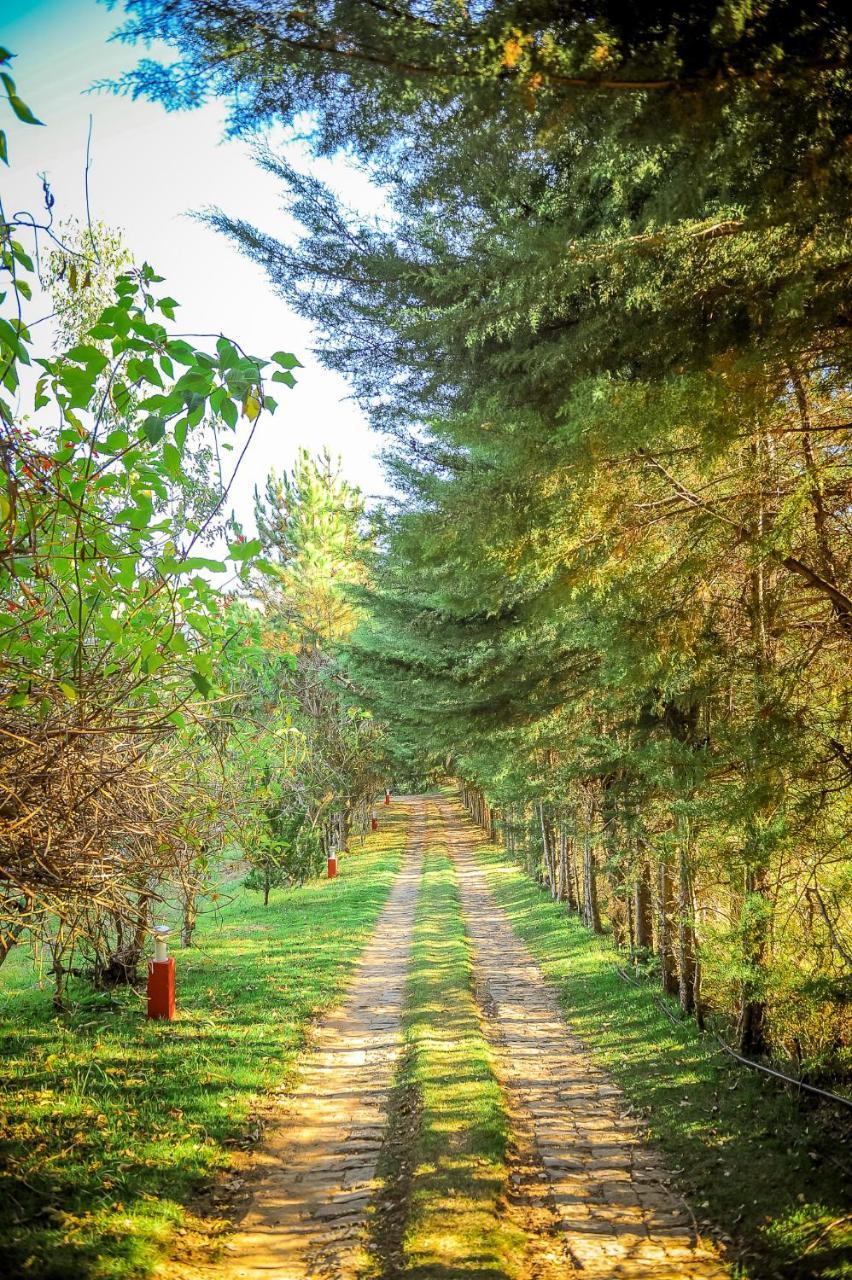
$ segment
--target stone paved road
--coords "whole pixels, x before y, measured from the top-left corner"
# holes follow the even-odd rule
[[[406,858],[373,937],[357,967],[344,1003],[321,1022],[306,1056],[299,1085],[272,1118],[263,1146],[253,1158],[250,1205],[219,1264],[161,1273],[198,1280],[356,1280],[391,1087],[401,1044],[401,1023],[424,841],[446,844],[458,870],[463,911],[473,951],[477,990],[510,1111],[509,1182],[505,1207],[528,1243],[512,1272],[529,1280],[723,1280],[729,1274],[716,1255],[693,1237],[689,1215],[666,1187],[664,1168],[642,1140],[638,1124],[626,1116],[621,1092],[592,1061],[561,1015],[554,992],[494,898],[472,851],[484,838],[455,804],[422,796],[406,802],[413,820]]]
[[[420,842],[413,838],[374,935],[356,968],[345,1002],[322,1021],[312,1039],[297,1088],[280,1106],[254,1159],[253,1192],[248,1211],[228,1243],[229,1258],[216,1267],[195,1273],[224,1280],[301,1280],[352,1275],[382,1139],[388,1096],[401,1044],[401,1017],[422,856]]]
[[[461,898],[482,1000],[491,1025],[504,1085],[514,1109],[529,1119],[537,1153],[549,1181],[551,1211],[574,1266],[567,1271],[589,1280],[721,1280],[729,1273],[712,1251],[695,1242],[688,1214],[666,1187],[664,1170],[653,1153],[643,1144],[637,1124],[625,1115],[621,1091],[592,1061],[561,1015],[555,995],[533,957],[494,898],[471,850],[483,838],[456,805],[441,803],[450,851],[459,871]]]

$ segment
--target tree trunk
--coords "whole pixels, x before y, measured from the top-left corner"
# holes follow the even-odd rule
[[[624,870],[620,862],[616,860],[615,851],[610,841],[610,862],[613,868],[610,878],[611,884],[611,922],[613,933],[613,940],[616,947],[622,948],[629,943],[629,922],[625,903],[626,897],[626,888]]]
[[[584,911],[583,916],[585,924],[596,933],[602,933],[602,928],[599,909],[597,885],[597,867],[590,833],[587,829],[584,833],[584,846],[583,867]]]
[[[141,955],[144,949],[146,936],[149,931],[151,895],[147,892],[142,892],[139,897],[137,903],[137,917],[132,946]]]
[[[559,858],[558,881],[558,897],[560,902],[566,902],[570,910],[576,910],[576,903],[574,899],[573,882],[569,842],[570,838],[563,822],[559,824]]]
[[[679,845],[678,858],[678,992],[680,1007],[685,1014],[693,1014],[695,1007],[695,991],[696,975],[695,942],[693,922],[693,904],[689,861],[687,852],[683,842]]]
[[[674,961],[671,916],[672,918],[673,895],[671,878],[668,865],[664,861],[660,863],[659,874],[657,947],[660,963],[662,989],[668,994],[674,994],[677,990],[677,980]]]
[[[552,829],[546,817],[543,802],[538,802],[539,816],[542,838],[544,862],[547,885],[552,898],[558,898],[556,859]]]
[[[650,864],[645,856],[640,857],[634,889],[634,915],[635,947],[637,952],[648,951],[652,948],[652,893]]]
[[[572,876],[574,891],[574,898],[576,905],[576,912],[582,916],[582,908],[583,900],[581,882],[580,859],[577,852],[576,837],[571,837],[571,847],[570,869]]]
[[[56,932],[48,944],[51,957],[51,969],[54,980],[53,1006],[58,1011],[62,1011],[64,1007],[64,995],[66,979],[69,971],[64,962],[65,955],[68,950],[73,954],[73,931],[60,919]]]
[[[763,967],[768,939],[768,924],[762,913],[758,920],[747,925],[744,958],[752,974],[743,982],[738,1028],[739,1049],[744,1055],[759,1056],[767,1051],[767,1009],[758,975]],[[766,897],[768,887],[766,870],[762,868],[755,872],[748,873],[746,879],[746,905],[750,896]]]
[[[267,860],[264,865],[264,892],[263,903],[264,907],[268,907],[270,892],[270,866]]]
[[[341,855],[348,851],[351,821],[350,820],[350,811],[347,805],[339,810],[337,817],[337,851]]]
[[[197,899],[194,891],[188,890],[184,897],[181,933],[181,945],[185,948],[191,947],[193,934],[197,923]]]

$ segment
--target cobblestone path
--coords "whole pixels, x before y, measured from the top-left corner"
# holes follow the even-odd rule
[[[470,849],[482,837],[453,804],[441,803],[450,851],[458,869],[463,910],[473,949],[479,996],[492,1031],[502,1083],[509,1096],[511,1108],[529,1130],[543,1173],[551,1236],[566,1250],[566,1269],[561,1274],[591,1280],[721,1280],[729,1274],[716,1255],[695,1240],[690,1215],[666,1187],[664,1167],[642,1141],[638,1124],[625,1115],[621,1091],[594,1063],[561,1014],[553,990],[493,896]],[[521,1195],[530,1196],[529,1167],[510,1178]]]
[[[282,1102],[253,1161],[255,1166],[249,1210],[228,1242],[229,1259],[197,1274],[224,1280],[300,1280],[307,1278],[352,1276],[385,1126],[387,1100],[401,1043],[401,1017],[422,856],[420,840],[413,838],[373,937],[356,968],[344,1004],[324,1018],[312,1038],[297,1088]]]

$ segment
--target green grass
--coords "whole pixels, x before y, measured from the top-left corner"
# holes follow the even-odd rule
[[[480,839],[473,842],[495,896],[557,990],[568,1021],[622,1087],[634,1112],[643,1116],[673,1171],[675,1185],[689,1202],[702,1229],[721,1236],[736,1260],[734,1274],[757,1280],[831,1280],[852,1275],[852,1233],[850,1229],[850,1179],[847,1116],[830,1111],[820,1118],[806,1101],[800,1103],[754,1073],[729,1066],[708,1035],[702,1035],[692,1022],[673,1026],[656,1005],[649,990],[630,987],[616,974],[616,954],[605,939],[596,938],[501,853]]]
[[[471,959],[462,919],[455,871],[435,830],[441,830],[433,808],[415,927],[404,1034],[407,1047],[399,1074],[397,1097],[417,1098],[416,1125],[406,1138],[413,1146],[410,1176],[406,1175],[407,1220],[402,1242],[404,1265],[373,1269],[369,1274],[410,1276],[428,1280],[449,1280],[468,1273],[501,1280],[516,1274],[511,1258],[522,1254],[519,1232],[501,1217],[506,1174],[507,1114],[473,996]]]
[[[148,1274],[187,1215],[184,1207],[198,1185],[229,1164],[231,1146],[245,1134],[255,1098],[293,1079],[294,1061],[310,1018],[335,1001],[385,901],[405,843],[406,816],[395,809],[379,831],[341,862],[341,876],[289,891],[276,890],[266,911],[258,894],[242,890],[220,913],[202,916],[195,949],[176,952],[179,1014],[172,1024],[146,1021],[143,998],[128,990],[107,996],[94,993],[81,981],[71,986],[72,1008],[62,1017],[53,1013],[49,986],[40,984],[27,951],[19,947],[0,972],[0,1067],[5,1081],[0,1100],[0,1274],[57,1280],[134,1280]]]

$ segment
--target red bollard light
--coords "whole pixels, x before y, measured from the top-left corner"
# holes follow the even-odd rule
[[[176,1003],[175,997],[176,987],[174,958],[167,956],[167,938],[170,930],[167,925],[154,926],[155,946],[154,959],[148,963],[147,997],[147,1013],[149,1019],[174,1020]]]
[[[374,813],[371,819],[371,827],[372,831],[378,830],[378,819]]]
[[[390,791],[386,789],[385,796],[384,804],[389,806],[390,802]]]
[[[336,854],[330,854],[327,859],[328,873],[328,878],[332,879],[336,877],[338,872],[338,862]]]

